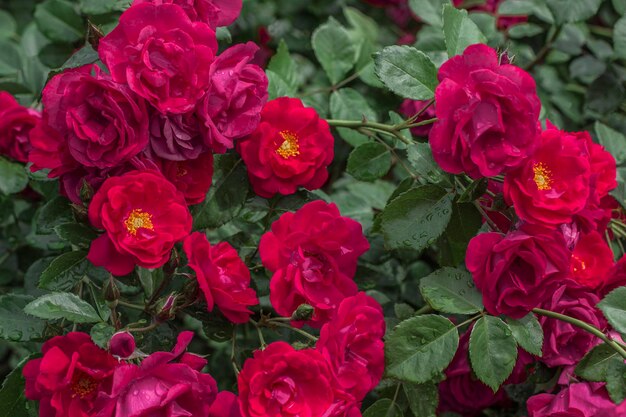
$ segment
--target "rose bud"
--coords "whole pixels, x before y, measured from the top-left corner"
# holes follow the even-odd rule
[[[135,352],[136,344],[134,338],[129,332],[119,332],[114,334],[109,342],[109,350],[112,355],[124,359],[128,358]]]

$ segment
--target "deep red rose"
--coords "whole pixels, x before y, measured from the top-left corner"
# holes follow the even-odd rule
[[[325,358],[317,351],[313,349],[296,350],[290,345],[284,342],[276,342],[271,344],[265,350],[258,350],[254,353],[254,357],[246,361],[238,378],[239,396],[242,415],[246,417],[288,417],[293,416],[322,417],[333,403],[335,396],[335,382],[333,374]]]
[[[269,198],[278,193],[286,195],[295,193],[300,186],[310,190],[319,189],[328,179],[328,167],[334,158],[334,140],[327,122],[319,117],[314,109],[305,107],[299,99],[280,98],[267,103],[262,112],[260,125],[252,135],[239,143],[238,150],[248,169],[248,176],[255,193],[262,197]]]
[[[377,386],[384,372],[384,344],[382,339],[386,329],[382,308],[378,302],[361,291],[355,296],[346,298],[340,303],[336,316],[322,327],[319,340],[315,346],[327,359],[336,374],[338,382],[342,390],[350,394],[358,401],[363,400],[367,393]]]
[[[156,5],[167,4],[174,4],[180,6],[192,21],[200,21],[208,24],[211,28],[215,29],[216,27],[227,26],[234,22],[240,14],[242,6],[242,0],[134,0],[133,6],[144,3],[151,3]]]
[[[610,292],[615,289],[622,286],[626,286],[626,256],[622,256],[620,260],[613,265],[608,274],[606,281],[600,289],[599,294],[603,297]]]
[[[50,127],[47,121],[48,115],[44,108],[41,119],[30,132],[29,136],[31,148],[28,158],[32,165],[30,169],[34,172],[44,169],[51,169],[48,175],[51,179],[58,177],[77,168],[79,165],[70,153],[65,140],[60,133]]]
[[[130,363],[122,365],[116,369],[111,389],[100,394],[96,404],[94,417],[136,417],[159,416],[176,417],[207,416],[211,405],[216,398],[217,388],[215,380],[209,375],[200,372],[207,362],[204,358],[184,352],[193,337],[193,332],[184,332],[179,335],[177,344],[172,352],[156,352],[145,358],[139,366]]]
[[[274,273],[270,283],[270,301],[280,315],[288,317],[302,304],[308,304],[314,307],[315,311],[309,325],[319,328],[332,317],[342,300],[357,293],[357,287],[353,279],[356,270],[358,258],[369,249],[369,244],[363,234],[361,224],[349,218],[342,217],[336,205],[319,200],[306,204],[295,213],[287,212],[272,224],[271,230],[262,236],[259,247],[260,254],[263,265]]]
[[[204,134],[201,131],[200,123],[195,113],[191,112],[183,114],[162,114],[157,109],[152,112],[150,123],[150,149],[153,154],[160,158],[173,161],[182,161],[191,159],[195,159],[201,154],[209,149],[205,144]]]
[[[134,5],[124,12],[117,27],[100,41],[98,50],[100,57],[109,69],[114,80],[120,83],[128,83],[130,89],[147,100],[162,113],[185,113],[193,109],[199,99],[205,94],[210,82],[209,69],[217,51],[217,42],[214,31],[203,22],[192,22],[182,8],[174,4],[156,4],[145,3]]]
[[[441,82],[435,90],[437,121],[430,132],[429,139],[435,160],[446,172],[457,174],[464,172],[473,178],[477,178],[497,175],[517,167],[533,154],[538,145],[539,129],[538,119],[541,106],[536,90],[535,82],[527,72],[513,65],[501,64],[495,50],[484,44],[468,46],[462,55],[453,57],[441,66],[438,77]]]
[[[135,340],[131,333],[127,332],[119,332],[114,334],[111,338],[109,342],[109,352],[113,355],[123,359],[130,357],[135,352],[136,346]]]
[[[136,265],[146,268],[158,268],[167,262],[174,244],[188,235],[191,231],[192,219],[183,196],[178,190],[159,173],[152,171],[136,171],[107,179],[95,195],[89,206],[89,219],[94,227],[105,230],[105,233],[92,242],[88,258],[95,266],[102,266],[114,275],[122,276],[130,273]]]
[[[619,406],[612,402],[605,388],[604,384],[594,383],[575,383],[555,394],[538,394],[529,398],[527,403],[528,417],[623,417],[626,413],[626,402]]]
[[[29,137],[30,132],[41,118],[40,114],[36,110],[21,106],[12,95],[4,91],[0,91],[0,153],[10,157],[20,162],[28,162],[28,154],[31,148]]]
[[[541,145],[533,157],[525,160],[519,168],[505,175],[504,192],[506,200],[515,207],[516,212],[520,218],[531,223],[552,226],[571,222],[574,215],[584,209],[590,194],[590,186],[591,172],[589,153],[585,141],[579,139],[578,135],[554,129],[546,129],[541,136]]]
[[[598,339],[593,335],[571,324],[555,319],[542,316],[539,320],[544,332],[543,356],[541,360],[550,367],[574,365],[594,346],[598,343]],[[542,303],[541,308],[570,316],[583,321],[601,329],[606,328],[607,324],[602,314],[595,306],[600,300],[597,296],[585,288],[572,281],[565,281],[554,293],[551,298]]]
[[[617,187],[616,175],[617,177],[615,158],[602,146],[593,142],[591,137],[588,132],[577,132],[579,139],[585,142],[590,156],[591,178],[591,183],[593,190],[594,203],[599,204],[600,200],[607,196],[611,191]]]
[[[187,204],[192,205],[203,202],[212,184],[213,170],[213,156],[210,152],[206,152],[195,159],[183,161],[169,161],[165,160],[161,162],[161,170],[164,175],[185,197]]]
[[[31,360],[24,367],[23,374],[26,381],[25,394],[28,399],[39,401],[39,416],[44,417],[89,417],[93,416],[95,400],[99,392],[106,389],[111,385],[113,373],[119,362],[112,356],[95,345],[88,334],[73,332],[63,336],[57,336],[47,341],[42,348],[42,358]]]
[[[66,151],[78,164],[69,163],[72,168],[79,164],[88,167],[110,168],[128,160],[143,150],[148,142],[148,115],[144,101],[123,85],[114,82],[95,65],[87,65],[79,68],[67,70],[51,79],[43,90],[44,122],[48,125],[34,130],[31,141],[34,150],[30,154],[34,164],[39,168],[50,168],[63,172],[66,167],[59,167],[68,159]],[[46,134],[51,134],[51,138],[46,140]],[[60,150],[61,155],[54,154]]]
[[[409,118],[422,111],[424,107],[430,103],[429,101],[421,101],[406,99],[401,105],[398,112],[405,117]],[[419,137],[428,137],[430,131],[433,125],[431,124],[410,129],[412,134]],[[435,105],[433,104],[428,107],[415,121],[416,123],[430,119],[435,117]]]
[[[241,417],[241,413],[238,398],[235,394],[227,391],[223,391],[218,393],[216,398],[209,410],[208,417]]]
[[[190,266],[196,274],[198,284],[203,293],[207,303],[208,310],[213,311],[215,304],[229,321],[236,323],[246,323],[253,313],[247,308],[258,304],[258,299],[255,292],[250,286],[251,275],[249,270],[234,248],[229,243],[224,242],[211,246],[205,234],[196,231],[184,240],[184,250],[187,256]]]
[[[603,236],[594,231],[580,237],[573,251],[571,262],[571,273],[574,280],[583,286],[593,289],[597,289],[601,287],[605,284],[614,261],[613,253]]]
[[[514,318],[521,318],[548,298],[569,273],[570,267],[570,253],[567,249],[564,237],[561,232],[535,228],[527,225],[522,229],[510,232],[506,236],[498,233],[487,233],[479,234],[470,241],[466,256],[466,266],[472,274],[477,288],[482,292],[485,308],[492,315],[504,314]]]
[[[203,100],[199,103],[197,112],[203,124],[204,136],[208,146],[216,152],[222,153],[234,147],[234,140],[250,134],[257,128],[261,117],[261,111],[268,98],[268,80],[263,70],[258,66],[251,63],[259,48],[253,42],[232,46],[219,55],[210,67],[210,87]]]

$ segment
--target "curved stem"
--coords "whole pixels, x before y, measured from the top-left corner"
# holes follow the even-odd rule
[[[401,134],[402,129],[403,130],[426,125],[431,124],[437,121],[437,118],[433,118],[415,123],[406,122],[395,125],[392,125],[375,122],[365,121],[361,121],[341,120],[331,119],[327,120],[329,125],[335,127],[340,127],[354,129],[368,129],[377,132],[389,134],[394,136],[406,144],[411,144],[412,142]]]
[[[262,331],[259,325],[259,323],[252,319],[250,319],[250,323],[252,323],[256,329],[258,334],[259,340],[261,344],[261,349],[265,349],[267,345],[264,338]]]
[[[272,325],[278,327],[285,328],[297,333],[305,337],[314,342],[317,342],[318,338],[300,329],[299,329],[287,324],[279,322],[272,322]]]
[[[538,308],[534,308],[532,311],[537,314],[566,322],[582,329],[594,335],[602,340],[625,359],[626,359],[626,351],[620,344],[613,340],[599,329],[585,322],[566,315],[565,315],[551,311]]]

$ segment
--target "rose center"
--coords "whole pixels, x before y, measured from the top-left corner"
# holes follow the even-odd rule
[[[575,273],[584,272],[587,268],[587,266],[584,260],[579,257],[580,256],[573,255],[572,258],[572,271]]]
[[[124,223],[128,231],[132,236],[136,236],[138,230],[144,228],[142,229],[155,230],[152,222],[152,215],[146,212],[141,209],[135,209],[130,212]]]
[[[542,163],[535,163],[533,167],[534,175],[533,179],[539,190],[550,190],[552,182],[551,171]]]
[[[94,394],[98,388],[99,382],[94,378],[84,372],[77,370],[72,377],[71,388],[73,392],[73,397],[79,397],[82,399],[86,398]]]
[[[294,133],[290,131],[279,131],[279,135],[283,140],[280,146],[276,149],[276,153],[285,159],[289,159],[291,157],[296,156],[300,154],[299,147],[298,136]]]

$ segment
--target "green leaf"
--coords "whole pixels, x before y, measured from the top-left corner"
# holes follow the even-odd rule
[[[123,11],[129,6],[130,2],[127,0],[80,0],[80,6],[81,10],[84,14],[91,15],[96,15],[105,14],[117,11]]]
[[[0,417],[35,417],[38,415],[35,403],[25,398],[25,380],[22,374],[22,370],[27,362],[35,358],[36,354],[33,354],[20,362],[15,369],[13,369],[5,379],[0,390],[0,404],[3,404],[0,408]]]
[[[521,347],[529,353],[541,357],[542,355],[543,342],[544,336],[542,328],[537,318],[533,313],[529,313],[528,315],[520,319],[516,320],[509,318],[506,319],[508,325],[519,346]]]
[[[483,311],[482,294],[476,290],[471,274],[469,272],[453,268],[444,267],[421,279],[420,284],[420,291],[425,300],[436,310],[442,312],[452,314],[471,314]]]
[[[556,21],[556,23],[577,22],[587,20],[596,14],[603,0],[545,0],[548,6],[552,11]]]
[[[595,122],[594,129],[599,142],[615,159],[618,166],[626,162],[626,136],[623,134],[599,122]]]
[[[470,241],[478,232],[483,224],[482,216],[478,210],[473,204],[467,203],[453,203],[451,217],[443,235],[438,241],[437,245],[440,249],[439,256],[439,261],[440,265],[457,266],[464,263],[465,255]]]
[[[96,324],[91,328],[90,335],[94,343],[98,346],[103,349],[108,349],[108,344],[111,338],[116,332],[115,328],[106,323],[102,322]]]
[[[52,293],[39,297],[24,307],[24,312],[33,316],[48,320],[63,319],[76,323],[96,323],[101,321],[95,309],[91,305],[74,294],[70,293]]]
[[[242,160],[235,154],[216,155],[214,165],[215,171],[214,182],[203,204],[198,205],[194,215],[194,230],[209,228],[216,228],[221,226],[233,219],[241,210],[246,200],[248,193],[248,183],[247,174]]]
[[[343,10],[344,15],[349,23],[358,33],[360,37],[364,38],[373,43],[378,41],[379,31],[378,25],[375,20],[353,7],[344,7]]]
[[[55,258],[49,266],[42,273],[39,283],[39,288],[55,291],[71,291],[85,275],[91,264],[86,259],[87,252],[83,251],[74,251],[65,253]]]
[[[330,97],[330,111],[333,118],[343,120],[360,120],[377,121],[376,112],[370,106],[362,95],[357,91],[351,88],[342,88],[332,93]],[[366,136],[352,129],[346,128],[336,128],[342,138],[352,146],[358,146],[369,141]]]
[[[336,84],[343,79],[348,72],[353,68],[357,58],[358,47],[352,41],[348,32],[338,21],[331,17],[328,22],[318,27],[314,32],[312,36],[312,45],[315,55],[322,66],[332,84]]]
[[[84,35],[84,23],[82,19],[75,9],[73,4],[64,0],[47,0],[42,3],[38,4],[34,13],[34,18],[40,31],[47,37],[53,41],[72,43],[82,39]]]
[[[484,316],[475,323],[470,337],[469,352],[470,361],[473,369],[477,377],[496,392],[504,381],[509,377],[515,365],[518,353],[516,340],[507,324],[497,317],[489,316]]]
[[[52,43],[41,50],[38,57],[41,62],[48,67],[53,68],[57,68],[63,65],[66,61],[69,56],[71,56],[74,49],[71,44],[63,43]]]
[[[551,11],[546,4],[545,0],[506,0],[499,4],[498,10],[498,14],[502,16],[525,16],[534,15],[545,22],[550,23],[554,23],[554,18]]]
[[[486,38],[475,23],[470,19],[466,10],[458,9],[451,5],[445,5],[443,11],[443,27],[446,46],[449,58],[461,54],[470,45],[482,43],[486,43]]]
[[[76,246],[83,248],[88,248],[93,240],[98,237],[98,234],[90,228],[84,225],[77,223],[64,223],[54,227],[54,230],[60,238]]]
[[[626,334],[626,287],[619,287],[608,294],[597,306],[603,312],[609,323],[615,330],[623,334]]]
[[[622,15],[626,14],[626,0],[612,0],[612,3],[615,10],[621,15]]]
[[[611,359],[606,371],[606,387],[610,397],[617,404],[621,404],[626,398],[626,363],[624,363],[624,358],[620,357],[615,357]]]
[[[587,89],[585,96],[585,107],[590,110],[601,115],[609,114],[617,110],[622,103],[625,96],[625,89],[621,81],[621,76],[614,68],[609,67],[606,72],[596,79]]]
[[[459,195],[458,202],[461,203],[472,203],[476,200],[484,195],[487,190],[488,184],[488,178],[482,178],[472,182],[460,196]]]
[[[575,369],[576,375],[588,381],[595,382],[605,382],[607,377],[607,370],[613,359],[621,357],[612,347],[604,343],[596,346],[590,351],[583,358],[578,364]]]
[[[282,77],[270,70],[266,70],[266,75],[268,79],[268,92],[269,100],[273,100],[280,97],[287,97],[295,95],[295,90],[290,87],[283,79]]]
[[[16,76],[18,72],[22,70],[22,60],[21,53],[14,43],[0,39],[0,76]]]
[[[390,46],[385,48],[380,52],[375,55],[375,70],[376,74],[386,87],[396,94],[402,97],[417,100],[427,100],[433,98],[435,89],[438,83],[437,76],[437,70],[434,64],[427,55],[410,46]]]
[[[390,399],[385,398],[377,401],[373,404],[363,413],[363,417],[402,417],[402,412],[397,403],[396,403]]]
[[[407,158],[412,167],[421,178],[433,184],[438,184],[446,179],[445,174],[434,160],[431,148],[429,144],[416,142],[407,147]]]
[[[382,229],[386,245],[390,249],[408,248],[420,251],[432,244],[445,230],[450,220],[452,209],[452,196],[443,189],[436,186],[428,185],[411,189],[393,200],[387,206],[382,214]]]
[[[281,39],[275,55],[271,59],[267,67],[267,70],[273,73],[272,78],[278,77],[282,81],[287,88],[285,92],[281,95],[286,96],[294,96],[297,90],[299,78],[298,77],[298,68],[296,63],[290,55],[287,45],[283,39]]]
[[[27,316],[22,309],[35,298],[27,295],[9,294],[0,296],[0,338],[17,342],[38,341],[43,339],[43,335],[45,328],[45,322],[33,317]]]
[[[28,184],[28,176],[24,167],[22,164],[10,162],[6,159],[0,157],[0,192],[6,195],[18,193],[25,189]]]
[[[94,63],[100,58],[98,54],[91,45],[86,45],[73,54],[60,68],[62,70],[71,68],[75,68]]]
[[[349,157],[347,165],[347,172],[357,179],[364,181],[373,181],[382,177],[389,172],[391,165],[391,154],[385,146],[377,142],[369,142],[359,146],[352,151]]]
[[[413,13],[427,23],[431,25],[440,27],[443,25],[442,18],[442,10],[444,6],[450,4],[450,0],[409,0],[409,5]]]
[[[458,347],[459,339],[458,332],[455,326],[446,318],[438,315],[422,315],[402,322],[387,336],[385,347],[385,355],[387,364],[386,371],[387,375],[402,381],[417,383],[425,383],[441,372],[449,365]]]
[[[437,417],[436,411],[439,403],[438,386],[433,383],[416,384],[404,383],[403,386],[406,396],[409,402],[409,406],[412,412],[415,417]]]
[[[0,38],[4,39],[12,37],[16,32],[17,28],[17,24],[15,20],[12,15],[3,10],[0,10]]]
[[[55,227],[61,224],[69,223],[73,221],[73,217],[70,205],[70,201],[64,197],[58,196],[47,202],[44,206],[40,208],[36,216],[37,233],[42,234],[49,234],[53,233]]]

